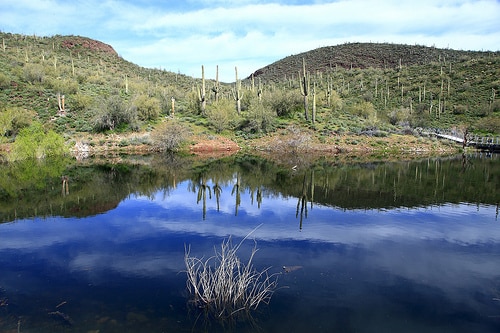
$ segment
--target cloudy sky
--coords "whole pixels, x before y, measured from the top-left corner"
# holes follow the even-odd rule
[[[197,77],[201,77],[201,65],[205,65],[207,78],[215,78],[215,66],[219,65],[220,79],[227,82],[234,81],[234,67],[237,66],[241,77],[246,77],[252,72],[284,57],[320,47],[352,42],[383,42],[413,44],[465,50],[500,50],[500,0],[425,0],[413,1],[391,0],[341,0],[335,1],[313,0],[137,0],[86,0],[82,1],[48,0],[8,0],[0,2],[0,31],[49,36],[56,34],[67,35],[78,35],[97,39],[113,46],[122,57],[141,66],[164,69]]]

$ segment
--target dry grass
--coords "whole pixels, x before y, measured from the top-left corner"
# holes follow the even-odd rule
[[[204,310],[206,315],[212,316],[217,319],[226,320],[242,313],[246,314],[255,309],[262,303],[268,304],[277,286],[277,274],[269,274],[269,267],[261,271],[255,269],[252,262],[257,249],[255,245],[246,264],[241,262],[237,255],[238,250],[248,235],[237,246],[233,245],[230,237],[222,242],[220,249],[214,248],[215,254],[207,259],[197,258],[190,255],[190,247],[186,247],[185,258],[187,281],[187,287],[192,299],[192,303],[196,307]]]

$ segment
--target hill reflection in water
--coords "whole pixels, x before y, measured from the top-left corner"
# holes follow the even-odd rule
[[[489,194],[498,184],[498,161],[474,159],[465,171],[460,160],[427,161],[401,164],[379,164],[359,166],[316,166],[303,172],[284,169],[263,161],[244,158],[181,169],[136,166],[73,166],[63,171],[70,175],[69,194],[44,189],[45,199],[38,199],[38,212],[52,203],[52,212],[0,224],[0,301],[0,330],[33,330],[41,332],[67,331],[84,332],[98,330],[109,332],[182,331],[223,331],[217,322],[204,323],[188,306],[183,261],[185,245],[191,245],[191,255],[208,257],[231,234],[236,242],[258,227],[252,235],[259,249],[253,262],[259,270],[272,265],[271,272],[281,273],[278,289],[269,304],[253,314],[254,322],[236,321],[227,331],[251,332],[258,326],[263,332],[328,332],[413,331],[496,332],[499,328],[500,270],[497,263],[500,250],[500,225],[498,221],[498,192]],[[84,208],[97,198],[106,198],[105,191],[117,204],[102,212],[83,215],[73,213],[79,200]],[[254,241],[246,240],[239,252],[242,259],[247,259]],[[24,197],[11,193],[8,200],[23,203]],[[282,266],[303,266],[286,274]],[[69,317],[71,322],[48,313],[59,312]],[[349,205],[344,204],[348,198],[358,198]],[[82,196],[94,190],[94,198]],[[475,186],[476,194],[466,185]],[[24,196],[34,198],[34,192]]]

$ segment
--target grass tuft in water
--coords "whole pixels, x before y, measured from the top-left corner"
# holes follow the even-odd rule
[[[257,250],[256,243],[246,264],[241,262],[236,253],[247,236],[237,246],[233,246],[231,237],[223,241],[219,250],[215,248],[215,254],[207,259],[197,258],[190,255],[190,247],[186,247],[185,254],[185,259],[187,278],[187,287],[190,294],[192,303],[196,307],[204,310],[206,315],[223,320],[232,318],[236,315],[243,313],[247,314],[252,310],[256,310],[261,303],[268,304],[277,286],[277,274],[269,274],[270,267],[258,272],[254,267],[252,261]]]

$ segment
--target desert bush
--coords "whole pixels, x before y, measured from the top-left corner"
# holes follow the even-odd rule
[[[31,125],[20,130],[19,134],[17,135],[11,151],[8,156],[9,160],[21,160],[33,158],[37,158],[37,159],[62,155],[68,152],[65,146],[64,138],[52,130],[45,131],[41,123],[37,122],[33,122]]]
[[[200,104],[198,97],[198,93],[197,92],[193,90],[188,93],[185,97],[186,102],[185,113],[193,115],[197,115],[201,113],[201,109]]]
[[[135,122],[137,117],[133,109],[128,106],[118,95],[113,95],[101,101],[96,105],[94,106],[95,110],[95,115],[93,121],[93,128],[97,131],[113,130],[125,124],[130,124]]]
[[[500,117],[496,116],[488,116],[478,120],[474,126],[474,130],[495,134],[500,134]]]
[[[500,112],[500,100],[497,100],[492,103],[491,108],[492,112],[496,113]]]
[[[223,99],[213,104],[207,106],[206,115],[207,119],[212,127],[219,133],[226,129],[230,127],[231,123],[236,120],[236,115],[235,106],[232,100]]]
[[[0,111],[0,136],[16,136],[20,129],[28,126],[32,121],[37,114],[33,111],[29,111],[21,108],[11,107]]]
[[[161,109],[161,105],[160,100],[154,97],[150,97],[147,95],[139,95],[133,100],[133,105],[136,109],[137,115],[139,120],[146,121],[155,119],[159,116]]]
[[[357,103],[350,107],[350,112],[355,115],[368,119],[377,113],[372,103],[364,101],[361,102]]]
[[[335,91],[331,91],[330,102],[332,110],[333,111],[341,111],[343,107],[343,101],[339,94]]]
[[[268,132],[273,130],[275,125],[275,113],[271,109],[260,102],[255,98],[250,104],[243,123],[242,126],[242,130],[251,133]]]
[[[93,103],[93,99],[90,95],[78,94],[73,94],[75,95],[71,95],[68,99],[68,103],[67,104],[71,110],[77,112],[81,112],[87,110],[91,108]]]
[[[390,124],[395,125],[399,124],[406,123],[410,120],[410,111],[408,108],[400,107],[389,112],[388,117]]]
[[[303,100],[301,95],[296,91],[289,90],[283,91],[281,90],[277,90],[266,96],[264,100],[264,104],[272,110],[279,117],[285,118],[289,117],[293,117],[296,112],[303,110]]]
[[[464,114],[468,111],[468,107],[464,105],[458,104],[460,105],[454,105],[453,107],[453,111],[452,111],[454,115],[460,115]]]
[[[312,135],[308,132],[303,130],[299,127],[292,125],[287,128],[288,136],[283,142],[283,147],[280,148],[284,151],[289,151],[293,152],[306,151],[309,149],[309,145],[312,140]]]
[[[175,119],[173,119],[159,125],[155,129],[151,134],[152,143],[155,149],[161,151],[174,151],[178,149],[188,138],[192,134],[188,126]]]
[[[366,91],[362,96],[362,97],[365,102],[370,102],[370,104],[373,100],[373,93],[370,91]]]
[[[7,75],[3,74],[5,73],[0,73],[0,88],[7,88],[10,84],[10,80]]]
[[[23,77],[25,81],[32,84],[44,82],[43,81],[45,77],[44,67],[39,64],[33,64],[29,63],[24,66],[23,71]]]
[[[102,85],[104,86],[108,84],[107,83],[106,79],[102,76],[96,75],[90,75],[92,76],[88,76],[86,81],[91,84]]]
[[[44,84],[47,88],[51,89],[55,92],[59,92],[59,93],[67,95],[72,94],[76,94],[78,91],[79,85],[77,81],[73,79],[52,78],[48,78]]]
[[[473,115],[477,117],[483,117],[487,116],[490,112],[490,106],[484,103],[471,110]]]

